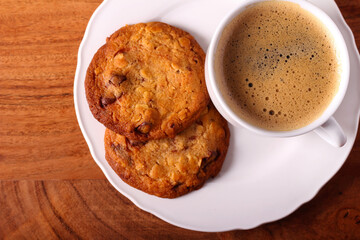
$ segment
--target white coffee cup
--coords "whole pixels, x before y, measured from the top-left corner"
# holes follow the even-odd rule
[[[206,55],[205,74],[207,86],[211,99],[218,110],[230,123],[236,127],[243,127],[258,134],[271,137],[292,137],[304,134],[311,131],[315,132],[325,140],[334,146],[340,147],[346,144],[346,136],[340,126],[332,116],[340,105],[345,95],[348,85],[350,68],[348,51],[343,37],[336,25],[327,14],[317,7],[310,3],[304,0],[280,0],[299,4],[304,9],[310,12],[326,26],[333,37],[336,50],[338,54],[338,60],[341,65],[341,69],[339,89],[329,105],[320,117],[304,127],[298,129],[287,131],[273,131],[257,127],[247,122],[236,114],[226,102],[223,96],[224,93],[221,92],[215,75],[215,70],[214,62],[219,41],[222,35],[224,28],[237,16],[247,8],[253,4],[268,0],[250,0],[241,2],[239,6],[226,16],[220,23],[213,36]]]

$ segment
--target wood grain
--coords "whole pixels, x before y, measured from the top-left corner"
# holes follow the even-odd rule
[[[101,2],[100,0],[59,1],[51,0],[26,1],[20,0],[2,0],[0,10],[0,179],[0,239],[355,239],[360,239],[360,135],[358,134],[353,150],[343,167],[321,190],[315,198],[284,219],[246,231],[234,231],[219,233],[206,233],[190,231],[173,226],[138,208],[113,188],[107,181],[91,157],[88,149],[77,124],[73,102],[73,82],[76,65],[77,51],[90,16]],[[354,33],[358,48],[360,44],[360,0],[336,0],[347,22]]]
[[[0,110],[1,114],[0,127],[0,179],[104,179],[103,175],[90,156],[89,151],[77,123],[73,102],[73,85],[77,59],[77,51],[89,18],[98,5],[100,1],[38,1],[34,2],[20,1],[2,1],[0,9],[0,34],[1,38],[0,51]]]

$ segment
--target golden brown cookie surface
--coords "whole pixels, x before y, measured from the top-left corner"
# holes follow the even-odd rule
[[[228,149],[230,133],[226,122],[211,104],[208,108],[203,112],[199,119],[184,131],[180,133],[173,139],[167,138],[152,140],[145,142],[134,142],[121,135],[115,133],[107,129],[105,133],[105,143],[106,159],[118,175],[128,184],[145,192],[161,197],[172,198],[180,196],[201,187],[208,178],[216,176],[221,168]]]
[[[182,30],[163,23],[156,22],[152,23],[144,23],[126,26],[120,29],[109,37],[106,44],[99,49],[89,66],[85,82],[85,86],[88,103],[94,117],[108,128],[133,140],[146,140],[167,137],[174,137],[176,133],[180,132],[193,123],[208,103],[209,99],[205,84],[204,69],[205,54],[193,37]]]

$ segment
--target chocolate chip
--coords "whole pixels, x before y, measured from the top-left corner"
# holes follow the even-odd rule
[[[203,126],[203,122],[200,120],[198,120],[197,119],[196,124]]]
[[[143,134],[146,134],[150,132],[152,125],[151,123],[147,122],[143,122],[143,123],[136,127],[135,130],[135,131],[139,132]]]
[[[111,145],[111,149],[112,148],[118,153],[123,153],[121,152],[126,150],[126,149],[123,145],[119,144],[116,144],[112,143]]]
[[[189,137],[189,140],[195,140],[196,138],[196,136],[193,136]]]
[[[177,182],[172,188],[172,190],[176,190],[179,186],[183,185],[184,183]]]
[[[111,146],[112,150],[113,148],[115,152],[118,156],[120,156],[121,159],[126,160],[126,161],[129,166],[131,166],[135,163],[134,162],[131,157],[127,154],[126,153],[128,149],[122,145],[120,144],[116,144],[112,143]]]
[[[111,143],[111,148],[115,149],[119,146],[114,144],[114,143]]]
[[[127,77],[125,75],[119,74],[113,74],[110,79],[109,81],[112,85],[116,86],[120,86],[121,83],[127,80]]]
[[[145,143],[145,142],[138,141],[134,141],[127,138],[126,139],[126,143],[132,146],[133,147],[140,147],[146,144]]]
[[[104,107],[115,102],[116,101],[116,97],[114,96],[110,97],[102,97],[100,103],[102,108],[103,107]]]
[[[219,150],[215,150],[217,151],[211,151],[208,157],[202,158],[202,160],[200,168],[203,169],[203,170],[205,173],[207,169],[206,168],[213,162],[217,160],[217,159],[220,155],[220,154]]]

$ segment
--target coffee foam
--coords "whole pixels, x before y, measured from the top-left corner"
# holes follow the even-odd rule
[[[295,3],[276,1],[269,1],[256,4],[250,7],[236,17],[225,29],[220,40],[216,54],[215,63],[215,72],[217,79],[221,79],[220,84],[220,91],[229,93],[223,98],[239,116],[256,126],[272,130],[288,130],[297,129],[307,125],[320,117],[335,95],[339,86],[339,64],[337,60],[335,48],[332,37],[328,31],[318,19]]]

